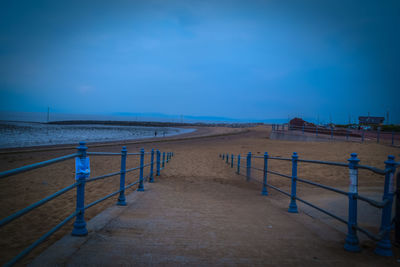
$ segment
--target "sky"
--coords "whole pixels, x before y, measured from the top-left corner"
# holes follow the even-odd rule
[[[389,112],[390,123],[400,123],[400,0],[374,1],[365,0],[343,1],[333,0],[261,1],[118,1],[0,1],[0,111],[46,112],[49,106],[53,112],[83,114],[158,114],[192,116],[220,117],[257,120],[282,119],[301,117],[312,121],[346,123],[364,115],[385,116]]]

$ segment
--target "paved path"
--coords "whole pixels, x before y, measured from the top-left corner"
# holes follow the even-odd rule
[[[343,248],[345,234],[304,213],[294,214],[287,213],[288,198],[272,191],[269,197],[261,196],[259,185],[254,183],[247,183],[243,177],[236,174],[214,155],[199,155],[196,151],[182,155],[177,154],[167,166],[161,177],[153,184],[145,184],[146,192],[134,192],[128,196],[128,203],[127,207],[113,206],[93,219],[88,223],[89,233],[87,237],[76,237],[66,236],[48,249],[32,262],[31,266],[122,266],[141,266],[156,265],[179,266],[186,265],[195,266],[218,265],[240,266],[269,265],[292,266],[309,266],[370,265],[393,264],[393,259],[386,259],[372,255],[373,245],[364,247],[363,252],[356,254],[345,252]],[[209,172],[203,170],[206,163],[209,167]],[[196,166],[202,171],[196,173]]]

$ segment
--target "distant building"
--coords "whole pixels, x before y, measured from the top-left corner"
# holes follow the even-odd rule
[[[385,119],[384,117],[380,117],[364,116],[360,116],[359,119],[359,125],[379,125],[383,124],[383,123]]]
[[[315,127],[315,125],[311,123],[305,121],[301,118],[295,118],[291,120],[290,119],[289,126],[292,127],[299,127],[308,126]]]

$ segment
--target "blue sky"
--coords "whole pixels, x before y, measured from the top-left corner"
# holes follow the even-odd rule
[[[0,11],[0,87],[1,111],[46,112],[49,105],[53,112],[89,114],[136,113],[160,113],[193,116],[211,116],[263,120],[300,116],[311,120],[347,122],[350,114],[353,120],[360,115],[382,116],[389,110],[391,122],[400,123],[400,1],[210,1],[2,1]]]

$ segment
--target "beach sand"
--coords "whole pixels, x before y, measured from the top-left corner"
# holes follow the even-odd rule
[[[181,157],[173,158],[174,162],[181,158],[181,163],[168,166],[168,176],[159,179],[171,179],[175,176],[184,177],[187,181],[194,180],[201,183],[216,182],[225,185],[227,189],[235,174],[231,168],[221,162],[214,164],[219,158],[219,153],[240,154],[244,157],[250,150],[254,155],[262,156],[266,150],[270,156],[290,157],[295,150],[300,158],[330,161],[346,162],[352,152],[357,152],[361,164],[384,168],[384,162],[389,154],[399,157],[400,149],[372,143],[364,144],[349,142],[299,142],[272,140],[268,138],[270,129],[267,125],[250,128],[199,127],[196,132],[170,138],[153,140],[143,140],[136,142],[116,142],[104,144],[89,144],[89,151],[120,152],[122,145],[126,145],[128,152],[137,152],[143,147],[147,152],[153,148],[163,151],[172,151]],[[0,216],[3,218],[65,187],[74,183],[74,164],[73,159],[0,180]],[[0,265],[5,263],[70,214],[75,211],[75,189],[46,204],[0,229]],[[2,171],[76,152],[72,146],[57,146],[53,147],[9,150],[0,152],[0,167]],[[348,169],[344,168],[310,164],[299,164],[298,177],[347,190],[348,180]],[[119,185],[119,176],[86,184],[86,204],[118,189]],[[91,177],[119,170],[121,157],[91,156]],[[360,193],[380,193],[383,189],[383,177],[361,169],[359,177]],[[301,183],[298,187],[298,195],[322,204],[332,203],[331,193]],[[22,260],[20,264],[26,264],[47,247],[71,231],[73,221],[65,226]],[[116,203],[117,196],[96,205],[85,212],[85,218],[89,220],[106,208]],[[269,169],[291,175],[291,166],[290,162],[269,160]],[[290,180],[270,175],[269,182],[289,192]],[[127,168],[138,166],[138,157],[132,156],[127,159]],[[249,183],[246,187],[259,194],[261,189],[259,183]],[[276,194],[277,205],[289,203],[287,197]],[[374,245],[371,241],[363,240],[362,246],[372,253]],[[138,172],[132,172],[127,177],[127,183],[137,180]],[[262,159],[254,160],[254,166],[262,168]],[[261,174],[254,173],[254,177],[261,179]],[[297,253],[301,255],[301,248],[296,248]],[[365,224],[370,230],[373,225]]]

